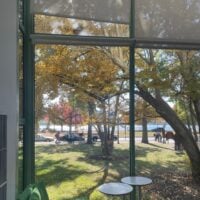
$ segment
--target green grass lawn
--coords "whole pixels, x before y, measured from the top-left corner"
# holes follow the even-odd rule
[[[92,145],[82,144],[47,145],[36,145],[36,181],[43,181],[46,185],[49,196],[51,200],[103,200],[110,199],[98,192],[97,187],[104,182],[115,181],[119,181],[123,177],[129,175],[129,154],[128,143],[124,143],[120,144],[115,144],[112,160],[108,161],[102,160],[100,156],[101,150],[99,144]],[[164,174],[176,171],[176,172],[181,173],[189,172],[189,163],[185,154],[181,153],[177,154],[169,144],[165,144],[153,143],[149,145],[138,143],[136,149],[136,162],[137,174],[154,178],[158,181],[155,176],[159,174]],[[151,186],[146,186],[143,191],[144,195],[144,199],[155,199],[154,194],[151,190]],[[156,199],[162,199],[163,195],[161,197]]]

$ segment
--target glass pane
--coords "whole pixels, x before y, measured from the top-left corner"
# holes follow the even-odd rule
[[[91,21],[87,20],[83,20],[68,18],[59,17],[43,15],[35,15],[35,24],[34,28],[35,33],[39,33],[60,34],[71,35],[92,36],[104,36],[109,37],[107,36],[114,37],[128,37],[129,35],[129,26],[125,24],[110,23]]]
[[[107,22],[124,23],[128,23],[129,21],[130,5],[130,0],[100,0],[102,1],[96,0],[56,0],[58,1],[52,0],[32,0],[32,4],[31,8],[33,13],[44,13],[53,15],[58,16],[81,19],[98,21]]]
[[[143,187],[143,199],[159,200],[168,198],[173,199],[197,199],[200,193],[199,186],[195,184],[194,179],[192,180],[191,164],[189,160],[190,153],[187,151],[196,146],[198,155],[198,139],[199,126],[197,122],[197,115],[193,117],[193,105],[192,101],[198,101],[200,97],[199,89],[200,85],[200,51],[194,51],[172,50],[148,49],[136,49],[135,53],[136,57],[136,71],[135,75],[137,86],[137,91],[140,96],[136,95],[135,103],[136,135],[140,137],[136,140],[136,166],[137,174],[149,177],[153,180],[153,184]],[[176,198],[172,193],[172,188],[180,188],[176,192]],[[185,135],[180,129],[180,124],[184,125]],[[188,138],[193,139],[193,142],[189,143]],[[192,191],[187,194],[188,188]],[[142,135],[142,144],[141,142]]]
[[[36,77],[36,140],[35,144],[36,160],[36,180],[45,182],[50,199],[109,199],[98,192],[97,187],[104,182],[114,181],[118,181],[123,177],[129,175],[129,136],[128,132],[129,126],[128,116],[129,108],[129,83],[128,79],[129,75],[129,48],[119,47],[104,47],[45,45],[36,45],[35,55]]]
[[[199,43],[200,37],[200,0],[166,0],[168,1],[160,0],[135,0],[136,7],[136,37],[137,39],[141,38],[150,41],[157,39],[187,42],[193,42],[198,41]]]

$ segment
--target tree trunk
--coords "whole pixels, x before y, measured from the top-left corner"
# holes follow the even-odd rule
[[[88,129],[87,140],[87,144],[93,144],[92,137],[92,125],[90,121],[88,124]]]
[[[155,98],[147,91],[138,86],[139,91],[135,92],[155,108],[157,112],[158,113],[169,123],[176,133],[180,138],[182,144],[190,160],[192,173],[194,180],[200,183],[200,151],[194,139],[185,125],[178,117],[177,115],[167,103],[161,98]]]
[[[146,112],[145,111],[147,107],[147,105],[146,101],[143,101],[142,104],[142,143],[144,143],[148,144],[148,138],[147,123]]]
[[[191,126],[190,115],[189,117],[190,113],[189,115],[189,110],[186,106],[184,101],[183,104],[185,112],[187,125],[190,132],[190,134],[192,134],[192,130]]]
[[[200,133],[200,100],[195,100],[197,101],[193,101],[195,111],[198,125],[199,129],[199,135]]]
[[[121,96],[117,95],[116,98],[116,100],[114,112],[114,116],[112,120],[112,126],[111,133],[111,137],[114,141],[114,135],[117,122],[117,118],[119,105],[119,97]],[[122,87],[122,86],[123,85],[119,86]],[[119,136],[118,139],[119,141]]]
[[[35,124],[36,124],[35,127],[35,131],[38,133],[40,130],[38,119]]]
[[[88,102],[88,113],[89,117],[88,130],[87,144],[92,144],[93,143],[92,138],[92,117],[94,113],[94,104],[92,102]]]
[[[142,143],[144,143],[148,144],[148,137],[147,124],[147,120],[145,116],[143,116],[142,119]]]
[[[103,140],[101,144],[102,149],[102,153],[103,155],[106,159],[110,159],[113,151],[113,140],[111,140],[107,138],[108,139]]]
[[[70,122],[69,127],[69,133],[71,136],[72,132],[72,124]]]
[[[48,120],[46,128],[47,129],[49,130],[50,128],[50,121]]]
[[[103,125],[102,123],[103,128],[103,132],[102,132],[100,127],[99,131],[100,129],[99,134],[99,135],[101,139],[101,143],[102,151],[103,156],[107,159],[109,159],[112,154],[113,148],[113,140],[111,139],[109,133],[108,135],[108,130],[106,124],[107,124],[107,120],[106,107],[105,101],[102,101],[103,115]]]
[[[100,131],[100,128],[99,130],[99,134],[101,141],[101,146],[102,154],[104,158],[109,159],[111,157],[113,150],[113,140],[108,138],[108,137],[107,133]]]
[[[194,116],[195,118],[194,110],[193,109],[191,99],[189,103],[190,116],[192,125],[192,130],[194,131],[192,131],[196,142],[198,142],[198,137],[196,127],[195,119]]]

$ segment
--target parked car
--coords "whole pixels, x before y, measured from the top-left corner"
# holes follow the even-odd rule
[[[65,134],[66,135],[60,137],[60,140],[63,141],[71,142],[78,141],[84,141],[85,140],[83,136],[79,134],[75,133],[70,133],[72,134],[69,133]]]
[[[92,139],[93,142],[97,142],[98,138],[99,140],[100,138],[98,134],[93,134]],[[115,140],[113,141],[117,141],[118,138],[115,134],[113,139]]]
[[[35,135],[35,141],[38,142],[49,142],[54,141],[53,137],[48,137],[40,134],[36,134],[38,135]]]

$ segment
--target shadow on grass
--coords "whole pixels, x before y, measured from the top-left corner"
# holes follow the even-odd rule
[[[61,144],[57,145],[51,144],[53,145],[37,145],[36,148],[36,153],[39,152],[39,153],[42,152],[49,154],[55,153],[59,153],[76,152],[87,152],[85,153],[92,152],[90,153],[94,152],[99,151],[101,150],[99,146],[85,144],[69,144],[65,143],[67,144]]]
[[[149,145],[157,148],[164,149],[174,151],[172,148],[166,147],[165,147],[151,143],[147,144]]]
[[[47,146],[36,146],[38,158],[43,159],[43,155],[40,155],[39,152],[44,152],[48,154],[63,154],[73,152],[80,152],[82,156],[78,156],[76,160],[81,163],[86,163],[90,165],[99,167],[99,170],[93,171],[89,169],[83,169],[74,165],[70,165],[70,160],[66,159],[63,162],[63,159],[51,160],[45,160],[38,165],[36,165],[38,171],[37,180],[44,181],[47,186],[55,185],[59,187],[60,184],[65,181],[69,181],[73,182],[76,178],[84,174],[100,173],[103,175],[97,178],[95,186],[91,186],[90,188],[86,188],[75,195],[73,199],[79,199],[83,198],[88,199],[92,192],[100,185],[105,182],[112,181],[120,181],[121,178],[129,175],[129,149],[120,149],[118,148],[114,149],[113,156],[110,161],[100,160],[98,158],[99,153],[100,155],[101,150],[100,146],[96,146],[84,144],[77,145],[69,144],[64,145],[60,145],[56,146],[51,145]],[[159,192],[159,197],[165,199],[168,194],[169,197],[169,192],[163,191],[163,194],[158,191],[163,189],[159,187],[161,186],[165,188],[171,184],[176,185],[177,189],[183,192],[185,186],[177,183],[171,175],[169,175],[171,171],[174,172],[184,165],[185,163],[179,160],[171,162],[169,159],[161,163],[149,160],[143,160],[137,159],[141,157],[146,157],[148,153],[152,153],[156,155],[164,150],[173,150],[165,147],[161,147],[158,145],[151,144],[143,146],[136,146],[136,160],[137,174],[140,175],[148,176],[153,179],[153,184],[146,190],[150,195],[153,190],[154,193]],[[48,165],[52,167],[49,171],[42,173],[41,172],[42,169],[48,168]],[[187,194],[188,198],[192,200],[192,195]],[[72,198],[64,198],[58,200],[69,200]],[[95,160],[95,154],[98,157]],[[166,191],[170,191],[169,187]],[[157,186],[158,188],[156,192],[156,190]]]
[[[89,188],[89,189],[79,193],[79,194],[73,197],[75,199],[84,199],[82,198],[89,200],[89,198],[91,194],[95,190],[102,184],[105,182],[108,175],[109,169],[109,161],[105,161],[105,167],[103,171],[103,175],[101,179],[98,180],[96,185],[92,187]],[[62,200],[71,200],[71,198],[61,198],[63,199],[59,199]]]
[[[46,186],[54,185],[59,186],[60,183],[64,181],[72,181],[84,173],[85,171],[83,170],[69,167],[69,168],[64,167],[56,165],[53,169],[47,172],[40,174],[37,175],[36,178],[37,181],[42,181],[44,182]],[[48,160],[47,163],[49,162]]]

